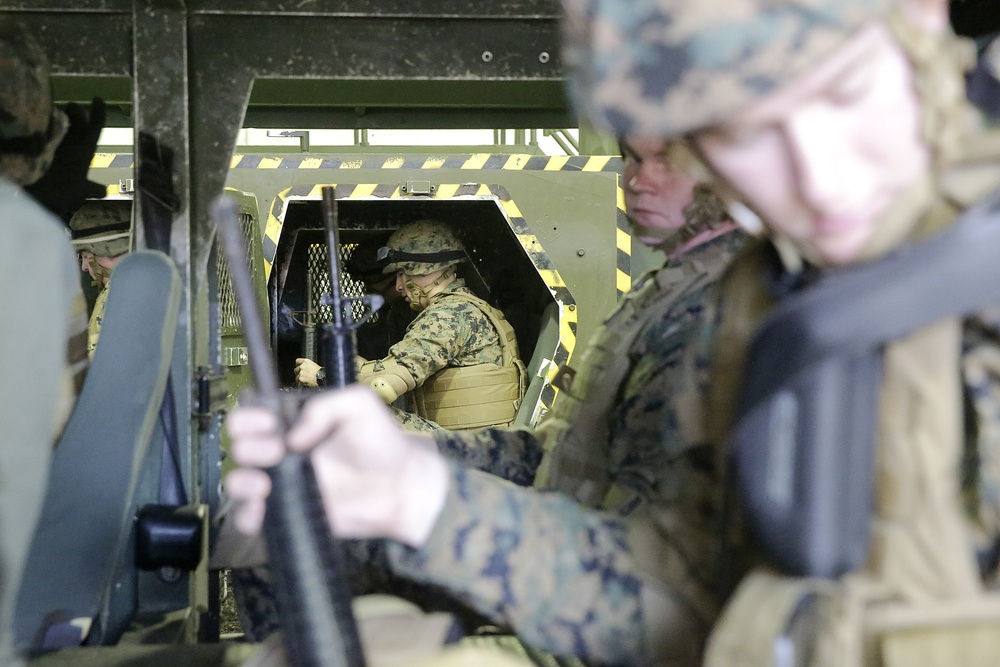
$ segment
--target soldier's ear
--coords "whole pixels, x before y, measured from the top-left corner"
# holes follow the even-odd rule
[[[915,24],[930,33],[935,34],[943,32],[949,24],[948,0],[901,0],[902,9]]]

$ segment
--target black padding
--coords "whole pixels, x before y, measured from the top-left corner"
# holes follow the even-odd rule
[[[135,487],[158,415],[168,374],[178,317],[180,298],[180,278],[170,259],[160,252],[145,251],[129,254],[116,267],[109,292],[100,338],[84,388],[54,454],[43,510],[27,561],[15,615],[15,640],[21,648],[42,648],[47,619],[95,618],[113,584],[112,577],[123,555],[131,552]]]
[[[136,521],[136,565],[142,570],[155,570],[165,567],[172,567],[187,571],[195,570],[201,559],[202,534],[203,521],[200,516],[181,507],[160,505],[146,505],[139,511]]]

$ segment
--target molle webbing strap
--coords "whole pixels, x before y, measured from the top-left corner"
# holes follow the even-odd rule
[[[435,374],[414,392],[417,414],[438,424],[444,428],[454,430],[506,425],[514,419],[523,393],[518,380],[524,376],[514,366],[502,367],[491,364],[479,364],[474,366],[447,368]]]
[[[925,242],[903,248],[878,261],[839,270],[811,287],[785,299],[760,328],[748,352],[741,407],[731,447],[748,520],[759,544],[773,560],[791,574],[834,577],[858,566],[867,554],[874,488],[873,467],[883,345],[936,321],[974,312],[985,305],[1000,303],[1000,277],[994,251],[1000,244],[999,198],[995,195],[967,211],[951,227]]]

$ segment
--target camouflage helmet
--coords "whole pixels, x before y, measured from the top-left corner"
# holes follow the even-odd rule
[[[88,251],[98,257],[114,257],[129,252],[131,244],[131,200],[88,200],[74,213],[70,221],[70,228],[72,236],[72,243],[77,251]]]
[[[401,269],[405,274],[417,276],[427,275],[458,264],[466,260],[464,247],[450,227],[444,223],[433,220],[421,220],[398,228],[389,238],[386,245],[379,251],[379,257],[388,261],[383,273],[392,273]]]
[[[54,153],[68,127],[68,120],[64,113],[52,105],[48,60],[43,50],[23,26],[9,19],[0,19],[0,175],[20,185],[27,185],[39,179],[50,166]]]
[[[872,18],[882,14],[892,0],[563,0],[566,12],[564,27],[564,60],[574,73],[570,78],[570,95],[579,110],[595,125],[620,135],[675,136],[718,122],[803,73],[833,51]]]

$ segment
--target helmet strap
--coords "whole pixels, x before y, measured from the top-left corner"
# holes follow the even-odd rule
[[[451,282],[450,278],[454,278],[456,274],[454,268],[450,267],[443,270],[441,275],[428,285],[420,286],[415,283],[410,275],[404,273],[404,285],[407,292],[411,299],[409,304],[411,309],[418,312],[423,310],[429,306],[431,298],[438,292],[437,288],[441,286],[442,288]]]

